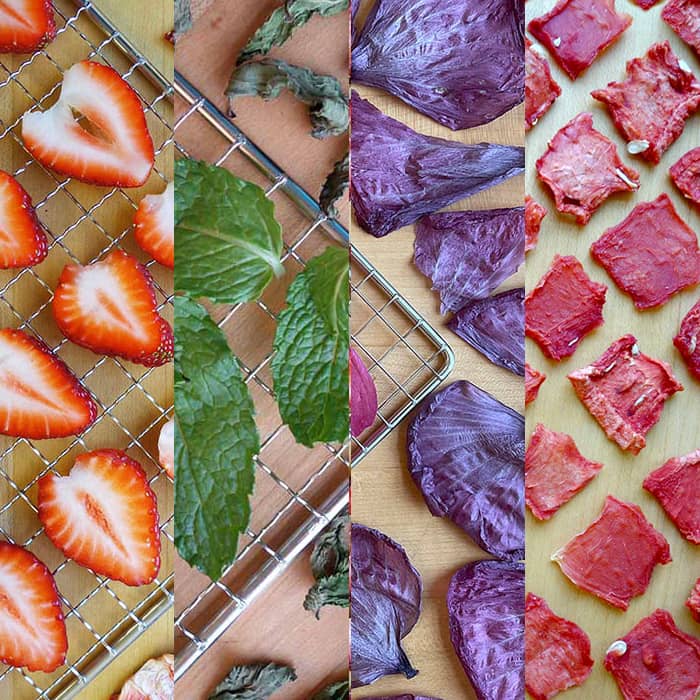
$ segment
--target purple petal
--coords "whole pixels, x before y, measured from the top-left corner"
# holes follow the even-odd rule
[[[360,357],[354,349],[350,347],[350,400],[351,432],[354,437],[358,436],[367,428],[372,425],[377,415],[378,405],[377,390],[373,379]]]

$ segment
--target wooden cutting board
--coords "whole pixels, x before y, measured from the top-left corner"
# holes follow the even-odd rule
[[[680,628],[699,637],[700,628],[683,605],[695,580],[700,574],[700,550],[683,539],[653,497],[641,488],[644,477],[670,457],[685,454],[700,447],[699,407],[700,383],[691,377],[672,342],[683,316],[698,298],[698,288],[680,293],[658,310],[639,312],[589,254],[589,246],[609,227],[621,221],[637,203],[653,200],[662,192],[669,193],[680,216],[700,235],[700,213],[681,196],[668,177],[668,168],[683,154],[700,143],[700,114],[690,118],[682,136],[655,167],[629,155],[604,106],[590,97],[590,91],[623,78],[625,60],[643,55],[653,42],[668,39],[676,53],[700,76],[700,61],[660,18],[662,2],[645,13],[629,0],[617,0],[618,10],[633,15],[633,23],[617,42],[574,83],[550,60],[553,75],[563,90],[560,99],[527,135],[527,192],[549,209],[536,250],[527,255],[527,289],[532,288],[549,266],[555,253],[576,255],[592,279],[609,285],[604,313],[605,324],[583,340],[574,355],[558,364],[547,360],[534,342],[527,341],[527,354],[530,364],[548,375],[536,401],[528,407],[526,415],[528,436],[538,422],[572,435],[585,457],[605,464],[596,479],[546,523],[540,523],[527,513],[527,589],[545,598],[555,612],[578,623],[590,635],[595,666],[586,684],[565,694],[572,700],[619,697],[618,689],[602,663],[607,646],[659,606],[670,610]],[[550,559],[551,554],[598,516],[607,493],[639,505],[653,525],[663,533],[670,543],[674,563],[655,569],[647,594],[634,599],[625,613],[574,587]],[[623,452],[608,439],[576,397],[566,375],[598,358],[613,341],[628,332],[635,334],[644,353],[669,362],[685,390],[669,400],[659,422],[647,436],[647,447],[636,457]],[[593,112],[594,126],[618,145],[622,160],[640,172],[641,186],[637,193],[612,197],[603,204],[584,228],[557,214],[550,195],[537,180],[533,165],[557,130],[581,111]],[[529,0],[526,5],[528,18],[540,16],[554,6],[552,0]]]

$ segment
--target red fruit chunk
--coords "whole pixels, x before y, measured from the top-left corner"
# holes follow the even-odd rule
[[[51,673],[66,662],[67,640],[65,624],[57,589],[53,576],[44,564],[26,549],[0,540],[0,646],[0,662],[12,666],[26,668],[29,672],[40,671]]]
[[[623,163],[613,142],[593,128],[591,113],[581,113],[560,129],[550,142],[546,151],[535,163],[539,179],[551,189],[558,211],[572,214],[580,225],[584,225],[589,221],[594,211],[613,193],[635,191],[639,188],[639,176],[637,172]]]
[[[648,587],[654,567],[658,564],[666,564],[672,561],[668,543],[662,534],[651,525],[637,505],[624,502],[608,495],[600,516],[585,530],[552,555],[552,560],[558,564],[565,575],[576,585],[618,608],[626,610],[631,599],[644,593]]]
[[[700,301],[698,301],[690,310],[683,319],[678,333],[673,340],[674,344],[683,357],[690,371],[696,378],[700,380]]]
[[[536,399],[541,385],[546,380],[546,375],[540,372],[529,365],[529,363],[525,363],[525,404],[527,405]]]
[[[690,609],[692,617],[698,622],[700,622],[700,577],[696,582],[694,587],[685,605]]]
[[[174,657],[170,654],[166,654],[158,658],[149,659],[134,675],[127,680],[119,693],[112,696],[110,700],[173,700],[175,696],[174,665]]]
[[[535,248],[537,244],[542,221],[548,212],[545,208],[528,195],[526,195],[525,202],[525,240],[526,238],[525,249],[526,253]]]
[[[151,583],[157,575],[160,564],[160,545],[159,520],[156,497],[149,485],[147,477],[140,465],[121,451],[105,449],[79,455],[68,477],[49,473],[38,480],[38,514],[48,537],[69,558],[103,576],[134,586]]]
[[[584,336],[603,323],[602,309],[605,303],[607,287],[590,279],[579,261],[573,256],[563,256],[556,255],[550,268],[525,300],[526,321],[525,330],[526,334],[538,343],[544,354],[551,359],[560,360],[573,354]]]
[[[638,454],[646,445],[645,436],[659,420],[665,401],[675,393],[684,389],[673,375],[670,365],[662,361],[653,359],[641,353],[634,336],[627,334],[612,344],[597,361],[588,366],[573,372],[568,376],[579,398],[599,424],[609,438],[623,449]]]
[[[654,495],[683,536],[693,544],[700,544],[700,449],[683,456],[670,459],[659,468],[647,476],[643,484],[644,488]]]
[[[582,684],[590,675],[594,662],[590,655],[590,639],[578,625],[555,614],[543,599],[528,592],[525,605],[525,683],[528,693],[536,700],[548,700],[560,692]]]
[[[598,473],[602,468],[602,464],[588,460],[580,453],[572,437],[566,434],[550,430],[542,424],[537,424],[527,449],[525,459],[525,494],[526,502],[533,515],[540,520],[548,520],[566,503],[587,485]]]
[[[668,0],[661,14],[662,19],[668,24],[679,37],[693,48],[700,56],[700,4],[695,0]]]
[[[552,77],[548,62],[537,50],[533,50],[531,41],[526,39],[525,68],[526,73],[525,82],[525,125],[526,131],[535,126],[539,120],[550,108],[561,92],[561,88]]]
[[[136,243],[155,260],[166,267],[174,268],[174,183],[170,182],[162,194],[154,195],[147,195],[140,202],[134,218]]]
[[[652,308],[663,304],[676,293],[700,282],[700,251],[696,234],[678,215],[669,197],[664,193],[655,200],[637,205],[623,221],[606,231],[591,247],[592,257],[605,268],[620,289],[631,296],[636,307],[640,309]]]
[[[700,146],[690,151],[680,158],[669,170],[671,178],[676,186],[684,195],[688,199],[698,205],[700,205]]]
[[[550,12],[541,17],[533,19],[528,26],[529,31],[549,50],[562,68],[572,80],[576,78],[591,65],[604,50],[618,39],[631,23],[632,19],[629,15],[616,13],[615,0],[561,0]]]
[[[53,11],[53,3],[49,0],[7,0],[0,3],[0,53],[31,53],[41,48],[56,37],[56,29]]]
[[[633,0],[638,6],[645,10],[649,9],[650,8],[659,1],[657,0]]]
[[[625,700],[695,700],[700,690],[700,640],[681,631],[676,625],[671,614],[658,608],[654,613],[640,621],[627,635],[610,646],[605,658],[605,667],[613,676]]]
[[[606,88],[593,91],[591,96],[607,105],[616,127],[629,143],[628,150],[653,163],[658,163],[662,155],[681,134],[689,116],[700,107],[700,83],[695,78],[687,65],[680,62],[666,41],[653,45],[644,57],[630,60],[626,63],[627,77],[623,82],[610,82]]]

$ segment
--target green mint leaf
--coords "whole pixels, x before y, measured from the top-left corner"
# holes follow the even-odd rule
[[[348,9],[349,4],[348,0],[287,0],[284,6],[277,8],[251,38],[237,59],[237,65],[241,64],[256,56],[267,54],[273,47],[282,45],[293,33],[295,29],[304,25],[316,14],[327,17],[337,14]]]
[[[350,685],[348,681],[344,680],[332,684],[315,695],[311,700],[348,700],[350,697]]]
[[[286,89],[290,90],[298,99],[308,105],[312,128],[311,135],[317,138],[324,138],[341,134],[348,130],[349,116],[349,103],[339,81],[332,76],[320,75],[306,68],[291,65],[281,60],[265,59],[259,61],[242,65],[235,69],[226,92],[230,100],[240,96],[259,96],[266,100],[275,99]]]
[[[349,257],[347,249],[329,246],[324,253],[310,260],[305,270],[299,273],[287,292],[287,307],[280,313],[273,348],[272,371],[275,391],[281,416],[299,443],[311,447],[317,442],[342,442],[347,439],[349,430],[349,339],[348,318],[349,296]]]
[[[268,663],[234,667],[214,691],[208,700],[266,700],[284,686],[296,680],[295,671],[291,668]]]
[[[322,188],[320,195],[320,205],[322,210],[331,218],[336,218],[338,214],[335,204],[343,195],[349,184],[349,152],[342,159],[335,163],[334,168],[328,176]]]
[[[239,534],[247,527],[250,517],[249,497],[254,487],[254,457],[260,449],[259,438],[254,419],[254,407],[236,359],[230,350],[225,337],[202,306],[186,297],[175,297],[175,457],[177,468],[175,488],[175,544],[182,558],[205,573],[216,581],[236,556]]]
[[[226,169],[200,161],[181,159],[175,163],[175,242],[178,252],[175,265],[175,288],[193,297],[206,297],[215,302],[232,304],[258,299],[274,275],[282,276],[285,270],[280,261],[282,250],[282,231],[274,216],[274,206],[259,186],[236,177]]]
[[[174,12],[175,26],[175,34],[178,36],[185,33],[191,29],[193,20],[191,12],[191,5],[190,0],[175,0]]]

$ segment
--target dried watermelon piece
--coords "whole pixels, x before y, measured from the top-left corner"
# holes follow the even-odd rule
[[[678,215],[669,197],[664,192],[655,201],[638,204],[623,221],[606,231],[591,247],[592,257],[605,268],[620,289],[630,295],[637,309],[652,308],[663,304],[676,293],[700,282],[700,250],[696,234]]]
[[[549,109],[561,93],[561,89],[557,82],[553,79],[548,61],[539,53],[537,47],[533,49],[533,43],[526,38],[525,63],[525,127],[526,131],[535,126]]]
[[[450,311],[457,312],[469,301],[488,297],[497,287],[515,272],[524,261],[524,207],[506,209],[445,212],[421,218],[416,226],[414,250],[414,261],[419,270],[432,280],[432,289],[439,292],[441,301],[441,314]]]
[[[525,605],[525,683],[528,693],[536,700],[548,700],[560,692],[582,684],[590,675],[594,662],[590,655],[591,647],[589,637],[578,625],[554,613],[543,599],[528,592]]]
[[[700,146],[690,151],[681,157],[669,170],[671,178],[678,189],[692,202],[700,206]],[[700,2],[698,6],[700,9]]]
[[[351,98],[352,127],[350,195],[357,220],[361,227],[376,237],[380,237],[460,200],[524,172],[524,148],[483,143],[469,145],[419,134],[404,124],[387,116],[354,91]]]
[[[510,290],[488,298],[468,303],[449,321],[448,327],[469,344],[495,364],[523,377],[525,356],[524,341],[524,288]]]
[[[536,399],[541,385],[546,379],[546,375],[535,369],[526,362],[525,365],[525,404],[527,405]]]
[[[640,621],[627,635],[611,644],[605,656],[605,667],[613,676],[625,700],[695,700],[700,690],[700,640],[685,633],[677,627],[670,613],[658,608],[654,613]]]
[[[662,155],[681,134],[689,116],[700,107],[700,83],[696,80],[687,64],[678,60],[667,40],[653,45],[644,57],[630,60],[626,63],[627,77],[623,82],[610,82],[606,88],[593,91],[591,95],[606,105],[618,130],[628,142],[628,151],[654,163],[658,163]]]
[[[445,2],[430,0],[375,0],[352,52],[352,79],[356,82],[385,90],[434,120],[452,129],[465,129],[490,122],[524,100],[524,71],[522,58],[524,49],[524,3],[511,0],[452,0]]]
[[[537,244],[542,221],[547,214],[547,209],[541,205],[527,194],[525,200],[525,253],[535,248]]]
[[[579,451],[572,437],[564,433],[551,430],[540,423],[536,426],[527,449],[525,459],[525,500],[533,515],[540,520],[548,520],[566,503],[585,487],[598,473],[602,468],[602,464],[586,459]]]
[[[698,622],[700,622],[700,579],[699,577],[685,605],[690,609],[692,617]]]
[[[529,22],[528,29],[547,48],[570,78],[574,80],[593,63],[604,50],[616,41],[631,23],[632,19],[629,15],[616,13],[615,0],[562,0],[548,13]]]
[[[684,456],[671,458],[659,468],[647,476],[643,483],[644,488],[655,496],[669,517],[674,523],[682,535],[693,544],[700,544],[700,448]]]
[[[597,361],[568,375],[578,397],[597,421],[608,437],[623,449],[638,454],[646,445],[645,436],[659,420],[665,401],[678,391],[682,391],[683,387],[675,378],[670,365],[660,360],[655,360],[640,352],[636,338],[629,333],[612,344]]]
[[[683,319],[678,333],[673,340],[674,344],[683,357],[690,371],[696,378],[700,380],[700,299],[690,310]]]
[[[536,341],[546,356],[555,360],[560,360],[573,354],[585,335],[604,323],[602,311],[606,299],[607,287],[590,279],[578,259],[573,256],[562,256],[556,255],[549,269],[525,300],[526,320],[525,333]]]
[[[576,586],[593,594],[615,607],[626,610],[631,599],[644,593],[648,587],[655,565],[671,563],[670,547],[663,535],[654,528],[637,505],[623,502],[608,494],[601,515],[584,531],[576,536],[551,556],[552,560],[559,565],[562,571]]]
[[[668,0],[662,11],[661,16],[664,21],[669,25],[678,36],[695,50],[700,56],[700,4],[695,0]]]

